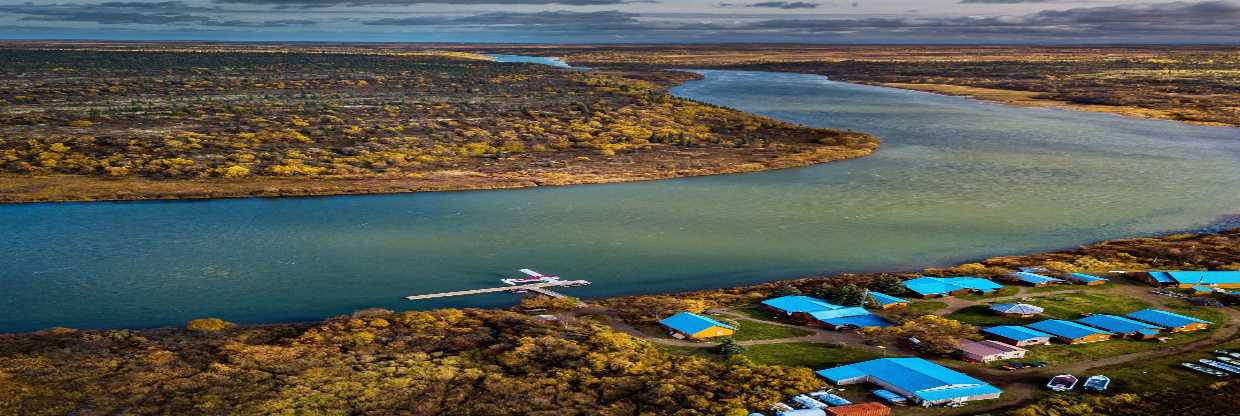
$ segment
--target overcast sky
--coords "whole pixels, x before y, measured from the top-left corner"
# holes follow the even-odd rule
[[[1240,0],[1185,1],[1063,0],[816,0],[794,1],[737,0],[164,0],[101,1],[97,0],[23,1],[0,0],[0,38],[348,41],[609,43],[661,42],[956,43],[1134,43],[1189,42],[1240,44]]]

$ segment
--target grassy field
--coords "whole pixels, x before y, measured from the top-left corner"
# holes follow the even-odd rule
[[[735,320],[738,329],[732,338],[738,341],[757,340],[774,339],[805,336],[814,332],[807,330],[745,320]]]
[[[1095,286],[1075,285],[1067,284],[1046,286],[1042,287],[1030,287],[1026,289],[1025,293],[1029,294],[1062,291],[1088,291],[1107,290],[1115,287],[1114,284],[1109,283]]]
[[[1119,392],[1134,393],[1154,392],[1164,390],[1166,386],[1177,386],[1177,388],[1199,388],[1221,380],[1180,367],[1181,362],[1193,362],[1201,358],[1211,358],[1215,356],[1208,351],[1199,351],[1172,356],[1098,369],[1097,373],[1106,375],[1112,379],[1113,391]],[[1240,350],[1240,339],[1220,345],[1220,349]]]
[[[751,305],[747,307],[734,309],[732,311],[746,316],[751,318],[765,320],[779,320],[780,317],[770,310],[758,305]]]
[[[900,309],[892,309],[893,312],[902,311],[906,311],[906,313],[919,315],[928,314],[948,306],[947,303],[939,301],[916,301],[910,303],[908,307]]]
[[[946,316],[948,318],[956,320],[973,325],[982,327],[1000,325],[1021,325],[1035,322],[1041,318],[1037,317],[1025,318],[1008,317],[997,315],[991,312],[988,305],[977,305],[967,307]]]
[[[750,346],[745,355],[757,363],[764,364],[807,367],[817,370],[882,357],[882,355],[868,350],[824,344],[808,343],[785,343]]]
[[[1082,313],[1091,313],[1124,314],[1137,310],[1146,308],[1150,306],[1147,302],[1138,299],[1094,293],[1068,293],[1042,297],[1032,298],[1025,302],[1045,309],[1044,316],[1057,319],[1074,320],[1082,317]]]
[[[994,298],[1016,295],[1019,291],[1020,287],[1012,285],[1007,285],[989,294],[980,295],[976,294],[970,294],[959,296],[957,297],[959,298],[968,300],[981,301]]]

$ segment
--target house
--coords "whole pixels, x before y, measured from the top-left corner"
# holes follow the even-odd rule
[[[1023,358],[1028,350],[1004,343],[998,341],[988,340],[978,342],[965,340],[960,342],[957,348],[958,353],[964,358],[979,362],[989,362],[999,360],[1014,359]]]
[[[1020,303],[1016,304],[992,304],[989,309],[996,314],[1003,316],[1014,317],[1023,317],[1021,318],[1031,317],[1043,313],[1044,309],[1040,307],[1027,304]]]
[[[865,402],[867,403],[853,404],[843,406],[831,407],[824,409],[829,416],[889,416],[891,412],[890,408],[880,403],[874,402]]]
[[[881,327],[891,326],[892,323],[879,316],[874,315],[862,307],[840,307],[839,309],[815,311],[807,313],[813,320],[812,324],[824,326],[830,329],[837,330],[852,328]]]
[[[1011,274],[1015,279],[1025,284],[1036,287],[1040,287],[1063,283],[1065,282],[1064,280],[1039,274],[1028,272],[1018,272]]]
[[[674,337],[680,338],[701,339],[723,336],[729,336],[735,334],[736,328],[707,317],[689,312],[680,312],[678,313],[659,321],[659,323],[670,330]]]
[[[1107,283],[1108,279],[1103,278],[1081,273],[1072,273],[1066,276],[1066,279],[1078,284],[1090,286],[1101,285]]]
[[[881,309],[889,309],[899,307],[905,307],[910,304],[907,300],[893,296],[873,291],[869,291],[871,303]]]
[[[1207,286],[1193,285],[1189,287],[1191,294],[1196,295],[1202,295],[1209,294],[1214,292],[1214,288]]]
[[[989,338],[997,340],[1015,346],[1044,345],[1049,344],[1052,335],[1039,331],[1021,326],[1003,325],[983,329],[982,332]]]
[[[1052,335],[1058,341],[1068,344],[1076,344],[1105,341],[1110,339],[1113,334],[1107,331],[1069,321],[1050,319],[1025,325],[1026,327]]]
[[[1155,337],[1162,329],[1161,327],[1115,315],[1103,314],[1097,314],[1076,320],[1076,322],[1125,336],[1141,339],[1146,339]]]
[[[1207,329],[1211,322],[1195,318],[1166,311],[1153,309],[1147,309],[1130,313],[1124,316],[1130,319],[1155,325],[1165,328],[1166,332],[1183,332]]]
[[[975,277],[948,277],[944,278],[934,277],[920,277],[903,282],[906,288],[915,295],[922,298],[931,298],[961,295],[971,293],[991,293],[1003,287],[987,279]]]
[[[882,358],[816,371],[818,375],[837,385],[868,383],[876,384],[883,389],[907,398],[916,403],[924,405],[933,405],[999,398],[1001,390],[977,379],[921,358]]]
[[[1188,288],[1195,285],[1222,288],[1240,288],[1240,271],[1157,271],[1147,273],[1147,279],[1150,283],[1161,286],[1174,286],[1182,288]]]
[[[807,296],[799,295],[789,295],[765,300],[761,302],[763,306],[782,315],[799,320],[803,322],[809,322],[813,319],[807,314],[810,312],[839,309],[844,307],[843,306],[831,304],[823,300]]]

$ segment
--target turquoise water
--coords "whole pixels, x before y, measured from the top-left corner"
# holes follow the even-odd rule
[[[1004,107],[956,97],[833,82],[810,75],[706,71],[705,78],[676,88],[678,95],[811,125],[841,127],[879,134],[885,146],[871,157],[798,169],[650,182],[519,190],[342,197],[156,202],[0,205],[0,331],[25,331],[57,325],[84,328],[175,326],[195,317],[212,316],[245,323],[311,320],[374,306],[394,309],[509,305],[515,298],[504,294],[415,303],[399,299],[408,294],[495,286],[499,277],[523,267],[594,281],[592,286],[564,290],[568,294],[589,297],[720,287],[817,273],[915,269],[990,256],[1066,247],[1102,239],[1200,227],[1240,210],[1240,130],[1054,110]]]
[[[552,57],[546,57],[504,54],[487,54],[487,56],[494,58],[496,62],[511,63],[528,63],[546,65],[561,68],[570,68],[572,67],[560,58]],[[583,67],[577,67],[580,69]]]

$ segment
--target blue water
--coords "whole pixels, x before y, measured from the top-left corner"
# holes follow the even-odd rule
[[[370,307],[397,309],[512,304],[514,297],[503,294],[414,303],[399,299],[408,294],[495,286],[499,277],[522,267],[593,281],[594,285],[564,292],[589,297],[720,287],[818,273],[914,269],[985,257],[1067,247],[1103,239],[1199,227],[1240,210],[1240,130],[1055,110],[1005,107],[962,98],[834,82],[811,75],[706,71],[705,78],[674,89],[678,95],[810,125],[849,128],[881,135],[884,147],[870,157],[798,169],[650,182],[516,190],[342,197],[153,202],[0,205],[0,331],[23,331],[55,326],[95,328],[179,325],[190,319],[209,316],[245,323],[311,320]]]

